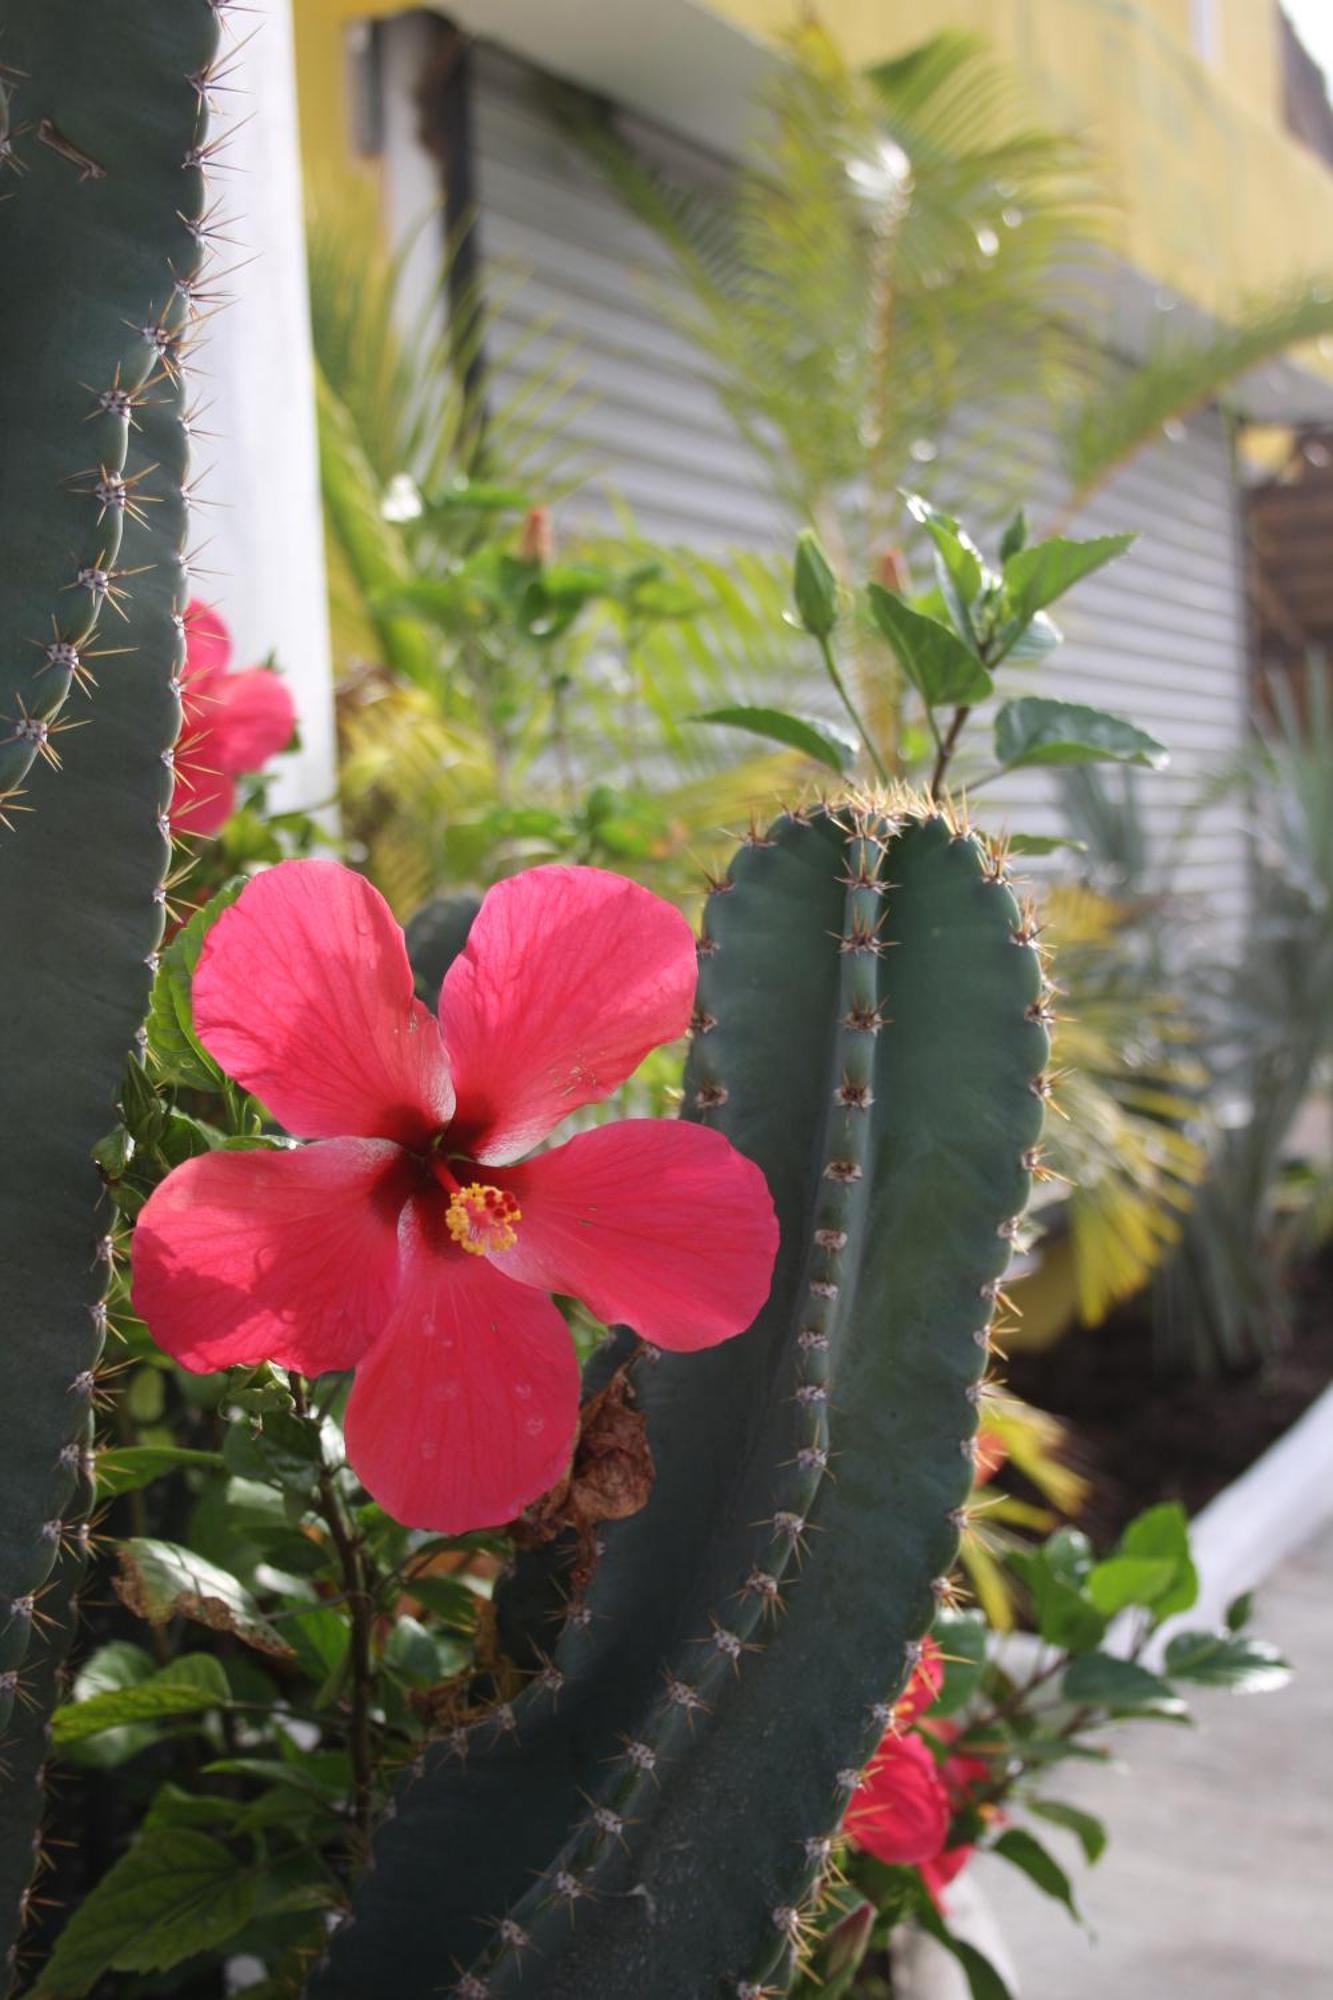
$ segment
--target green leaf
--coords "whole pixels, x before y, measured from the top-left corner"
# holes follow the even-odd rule
[[[74,1743],[125,1724],[196,1712],[228,1703],[231,1694],[221,1664],[209,1654],[183,1655],[165,1668],[136,1684],[106,1690],[56,1708],[52,1720],[52,1741],[58,1746]]]
[[[729,726],[787,745],[839,773],[845,773],[855,757],[856,745],[823,720],[818,724],[773,708],[740,706],[722,708],[692,715],[687,720]]]
[[[1023,697],[1004,704],[996,713],[994,741],[997,760],[1005,769],[1110,761],[1160,769],[1169,762],[1169,753],[1159,741],[1122,718],[1090,707],[1038,697]]]
[[[946,625],[911,608],[902,599],[874,582],[868,586],[869,604],[876,623],[893,650],[907,676],[930,707],[971,704],[986,699],[993,691],[992,678],[962,639]]]
[[[1005,560],[1003,570],[1005,588],[1014,616],[1026,620],[1065,594],[1078,581],[1122,555],[1137,538],[1130,532],[1080,541],[1056,537],[1015,551]]]
[[[1061,1800],[1047,1800],[1028,1797],[1026,1804],[1032,1813],[1072,1833],[1079,1840],[1086,1860],[1090,1865],[1096,1863],[1106,1848],[1107,1834],[1103,1823],[1094,1816]]]
[[[242,1865],[222,1843],[195,1829],[178,1826],[147,1830],[83,1899],[65,1926],[34,1994],[80,2000],[106,1971],[163,1972],[201,1951],[218,1948],[245,1926],[254,1910],[256,1870]]]
[[[1044,1846],[1031,1833],[1019,1828],[1008,1828],[992,1843],[989,1850],[1001,1856],[1026,1875],[1044,1893],[1063,1904],[1076,1921],[1081,1921],[1073,1896],[1071,1883],[1065,1871]]]
[[[1137,1559],[1170,1561],[1174,1567],[1173,1580],[1151,1602],[1155,1620],[1159,1621],[1187,1610],[1196,1602],[1198,1594],[1198,1576],[1191,1556],[1188,1514],[1179,1502],[1164,1502],[1150,1508],[1130,1522],[1122,1534],[1115,1555]]]
[[[1291,1666],[1273,1645],[1235,1633],[1213,1633],[1199,1630],[1179,1633],[1168,1642],[1165,1658],[1166,1671],[1173,1677],[1237,1692],[1271,1692],[1284,1686],[1291,1680]]]
[[[230,1631],[256,1649],[281,1657],[292,1657],[294,1651],[262,1615],[252,1596],[233,1575],[185,1548],[171,1542],[136,1537],[121,1543],[117,1551],[122,1573],[112,1580],[118,1595],[128,1608],[151,1624],[160,1625],[180,1615],[219,1630]]]
[[[1184,1720],[1187,1707],[1164,1680],[1135,1662],[1102,1652],[1089,1652],[1071,1662],[1063,1677],[1063,1697],[1073,1704],[1104,1708],[1113,1714],[1132,1714]]]
[[[990,656],[993,667],[1004,661],[1014,664],[1037,664],[1063,644],[1063,632],[1046,613],[1039,613],[1031,622],[1014,631],[1015,620],[1005,630],[998,648]]]
[[[826,639],[836,624],[838,613],[838,588],[836,575],[819,541],[811,530],[805,529],[798,534],[793,573],[793,594],[799,618],[806,631],[818,639]]]
[[[1002,565],[1006,564],[1010,559],[1026,546],[1028,535],[1028,525],[1024,511],[1020,508],[1006,526],[1001,539],[999,552]]]
[[[1169,1558],[1115,1556],[1097,1565],[1087,1579],[1086,1592],[1100,1610],[1109,1617],[1130,1606],[1150,1608],[1173,1587],[1177,1577],[1177,1565]]]
[[[978,1610],[955,1611],[942,1608],[936,1615],[931,1631],[939,1646],[944,1668],[942,1686],[930,1708],[934,1715],[950,1715],[963,1708],[976,1692],[986,1668],[987,1623],[983,1614]]]
[[[222,1073],[194,1034],[191,1001],[192,980],[207,933],[225,909],[235,902],[246,884],[242,877],[228,883],[178,931],[162,952],[152,988],[147,1021],[148,1046],[165,1080],[197,1089],[216,1090]]]
[[[1227,1607],[1225,1614],[1225,1625],[1230,1632],[1238,1632],[1248,1625],[1253,1615],[1254,1593],[1250,1591],[1237,1596]]]
[[[280,1408],[265,1412],[258,1427],[243,1421],[229,1426],[222,1454],[228,1469],[241,1477],[265,1481],[297,1494],[309,1494],[317,1487],[322,1460],[320,1428],[317,1421]]]
[[[144,1445],[125,1447],[111,1447],[99,1454],[96,1463],[98,1498],[106,1498],[140,1489],[167,1473],[181,1469],[213,1470],[222,1466],[223,1460],[219,1453],[166,1445]]]
[[[906,495],[908,510],[926,532],[934,546],[936,573],[940,589],[956,629],[971,647],[975,648],[976,635],[971,610],[988,578],[980,552],[956,519],[935,509],[919,495]]]
[[[967,1978],[971,2000],[1012,2000],[1010,1990],[996,1968],[982,1952],[951,1932],[923,1887],[920,1900],[913,1913],[916,1922],[954,1957]]]
[[[1015,855],[1040,856],[1067,849],[1077,853],[1087,853],[1087,843],[1070,836],[1052,836],[1021,833],[1012,833],[1007,836],[1007,842],[1010,853]]]
[[[435,1640],[420,1621],[408,1614],[398,1618],[384,1648],[384,1661],[406,1679],[418,1685],[427,1686],[440,1679],[440,1662]]]
[[[1039,1636],[1050,1644],[1070,1653],[1079,1653],[1096,1646],[1104,1634],[1107,1620],[1082,1593],[1078,1582],[1060,1571],[1058,1555],[1053,1559],[1048,1545],[1039,1550],[1013,1553],[1009,1563],[1030,1590]]]

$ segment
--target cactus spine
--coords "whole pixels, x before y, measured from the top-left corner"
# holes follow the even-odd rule
[[[8,1387],[0,1427],[0,1943],[13,1967],[37,1848],[46,1722],[72,1625],[90,1490],[94,1374],[104,1340],[111,1243],[103,1237],[92,1148],[113,1121],[115,1095],[144,1012],[163,916],[172,751],[180,720],[186,436],[181,408],[180,351],[198,307],[196,279],[205,242],[205,129],[218,30],[216,0],[15,0],[6,10],[0,76],[0,257],[8,278],[0,356],[0,508],[6,532],[6,586],[0,633],[0,789],[11,812],[0,838],[0,932],[17,942],[6,967],[5,1018],[11,1048],[26,1058],[5,1064],[3,1125],[10,1150],[0,1220]],[[76,729],[60,713],[73,686],[89,699]],[[16,812],[15,787],[39,754],[30,800]],[[98,653],[108,622],[117,636]]]
[[[544,1635],[546,1651],[524,1692],[434,1745],[391,1805],[352,1911],[311,1985],[318,2000],[391,1990],[405,2000],[449,1990],[467,1999],[674,2000],[783,1991],[799,1953],[804,1911],[819,1891],[850,1792],[908,1670],[956,1550],[989,1327],[1039,1133],[1046,1047],[1041,973],[1030,932],[993,852],[938,811],[901,796],[789,813],[743,847],[707,905],[685,1115],[717,1126],[766,1170],[783,1229],[771,1301],[748,1335],[702,1355],[657,1357],[617,1335],[608,1360],[627,1363],[648,1418],[659,1478],[645,1510],[608,1530],[600,1566]]]

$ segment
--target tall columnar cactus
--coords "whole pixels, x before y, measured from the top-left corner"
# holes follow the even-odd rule
[[[0,934],[5,938],[3,1111],[6,1157],[0,1226],[6,1392],[0,1414],[0,1918],[0,1945],[12,1963],[38,1840],[45,1722],[70,1628],[88,1502],[94,1373],[103,1343],[109,1254],[91,1149],[113,1121],[116,1091],[143,1015],[163,915],[172,747],[179,725],[186,434],[181,410],[180,355],[198,304],[194,285],[206,239],[204,134],[219,0],[9,0],[0,42],[0,264],[6,274],[0,324],[0,513],[4,534],[0,648]],[[15,788],[38,756],[25,798]]]
[[[1015,1221],[1024,1206],[1042,1114],[1045,997],[1031,931],[992,851],[937,811],[900,798],[792,812],[743,847],[707,905],[685,1116],[715,1125],[764,1168],[776,1199],[783,1239],[770,1303],[746,1336],[681,1360],[617,1339],[597,1367],[627,1363],[657,1456],[657,1487],[640,1514],[607,1530],[601,1563],[537,1641],[536,1668],[523,1692],[435,1743],[391,1805],[353,1908],[312,1982],[317,2000],[369,1995],[674,2000],[782,1992],[857,1773],[881,1735],[952,1562],[971,1475],[976,1393]],[[528,1589],[512,1630],[543,1597]]]

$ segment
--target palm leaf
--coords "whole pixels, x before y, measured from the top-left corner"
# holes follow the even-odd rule
[[[1281,357],[1295,347],[1333,334],[1333,286],[1306,284],[1245,303],[1230,322],[1197,340],[1164,334],[1144,362],[1117,374],[1107,374],[1072,411],[1064,426],[1065,458],[1074,492],[1070,510],[1079,507],[1135,454],[1160,439],[1165,428],[1234,389],[1249,372]]]

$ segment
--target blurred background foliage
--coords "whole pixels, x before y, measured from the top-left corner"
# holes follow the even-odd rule
[[[430,896],[556,857],[633,873],[687,906],[727,839],[820,776],[808,759],[693,720],[722,701],[824,711],[817,659],[793,633],[786,555],[741,550],[717,557],[646,542],[626,512],[602,531],[570,530],[589,471],[563,442],[570,409],[586,394],[575,351],[550,337],[503,352],[479,393],[476,359],[490,345],[488,299],[450,284],[450,324],[404,312],[404,262],[383,253],[373,216],[312,212],[310,246],[323,476],[339,677],[342,809],[351,850],[404,918]],[[992,512],[1024,470],[993,448],[1034,414],[1066,474],[1069,515],[1128,458],[1257,363],[1333,326],[1333,304],[1315,287],[1239,305],[1231,323],[1194,340],[1173,329],[1132,369],[1096,340],[1102,202],[1095,161],[1077,138],[1032,124],[1007,73],[968,37],[947,33],[868,73],[853,72],[821,29],[798,31],[726,198],[684,191],[629,150],[581,96],[553,91],[551,110],[669,255],[661,308],[692,338],[706,373],[795,523],[815,525],[845,586],[874,574],[901,585],[929,546],[899,488],[956,482],[964,426],[969,505]],[[1164,1365],[1235,1365],[1268,1352],[1281,1330],[1279,1245],[1305,1242],[1330,1203],[1324,1179],[1283,1166],[1288,1132],[1322,1060],[1319,797],[1331,747],[1309,700],[1290,699],[1241,771],[1220,779],[1266,829],[1265,891],[1290,867],[1301,878],[1270,894],[1246,966],[1223,972],[1191,957],[1163,858],[1149,855],[1133,774],[1065,773],[1062,795],[1079,862],[1042,877],[1041,920],[1057,954],[1059,1087],[1034,1241],[1015,1285],[1015,1345],[1043,1346],[1075,1325],[1095,1327],[1167,1266],[1153,1293]],[[919,703],[870,618],[847,615],[848,680],[894,774],[920,779],[930,747]],[[1306,802],[1298,826],[1273,822],[1277,789]],[[1263,1240],[1242,1281],[1227,1254]]]

